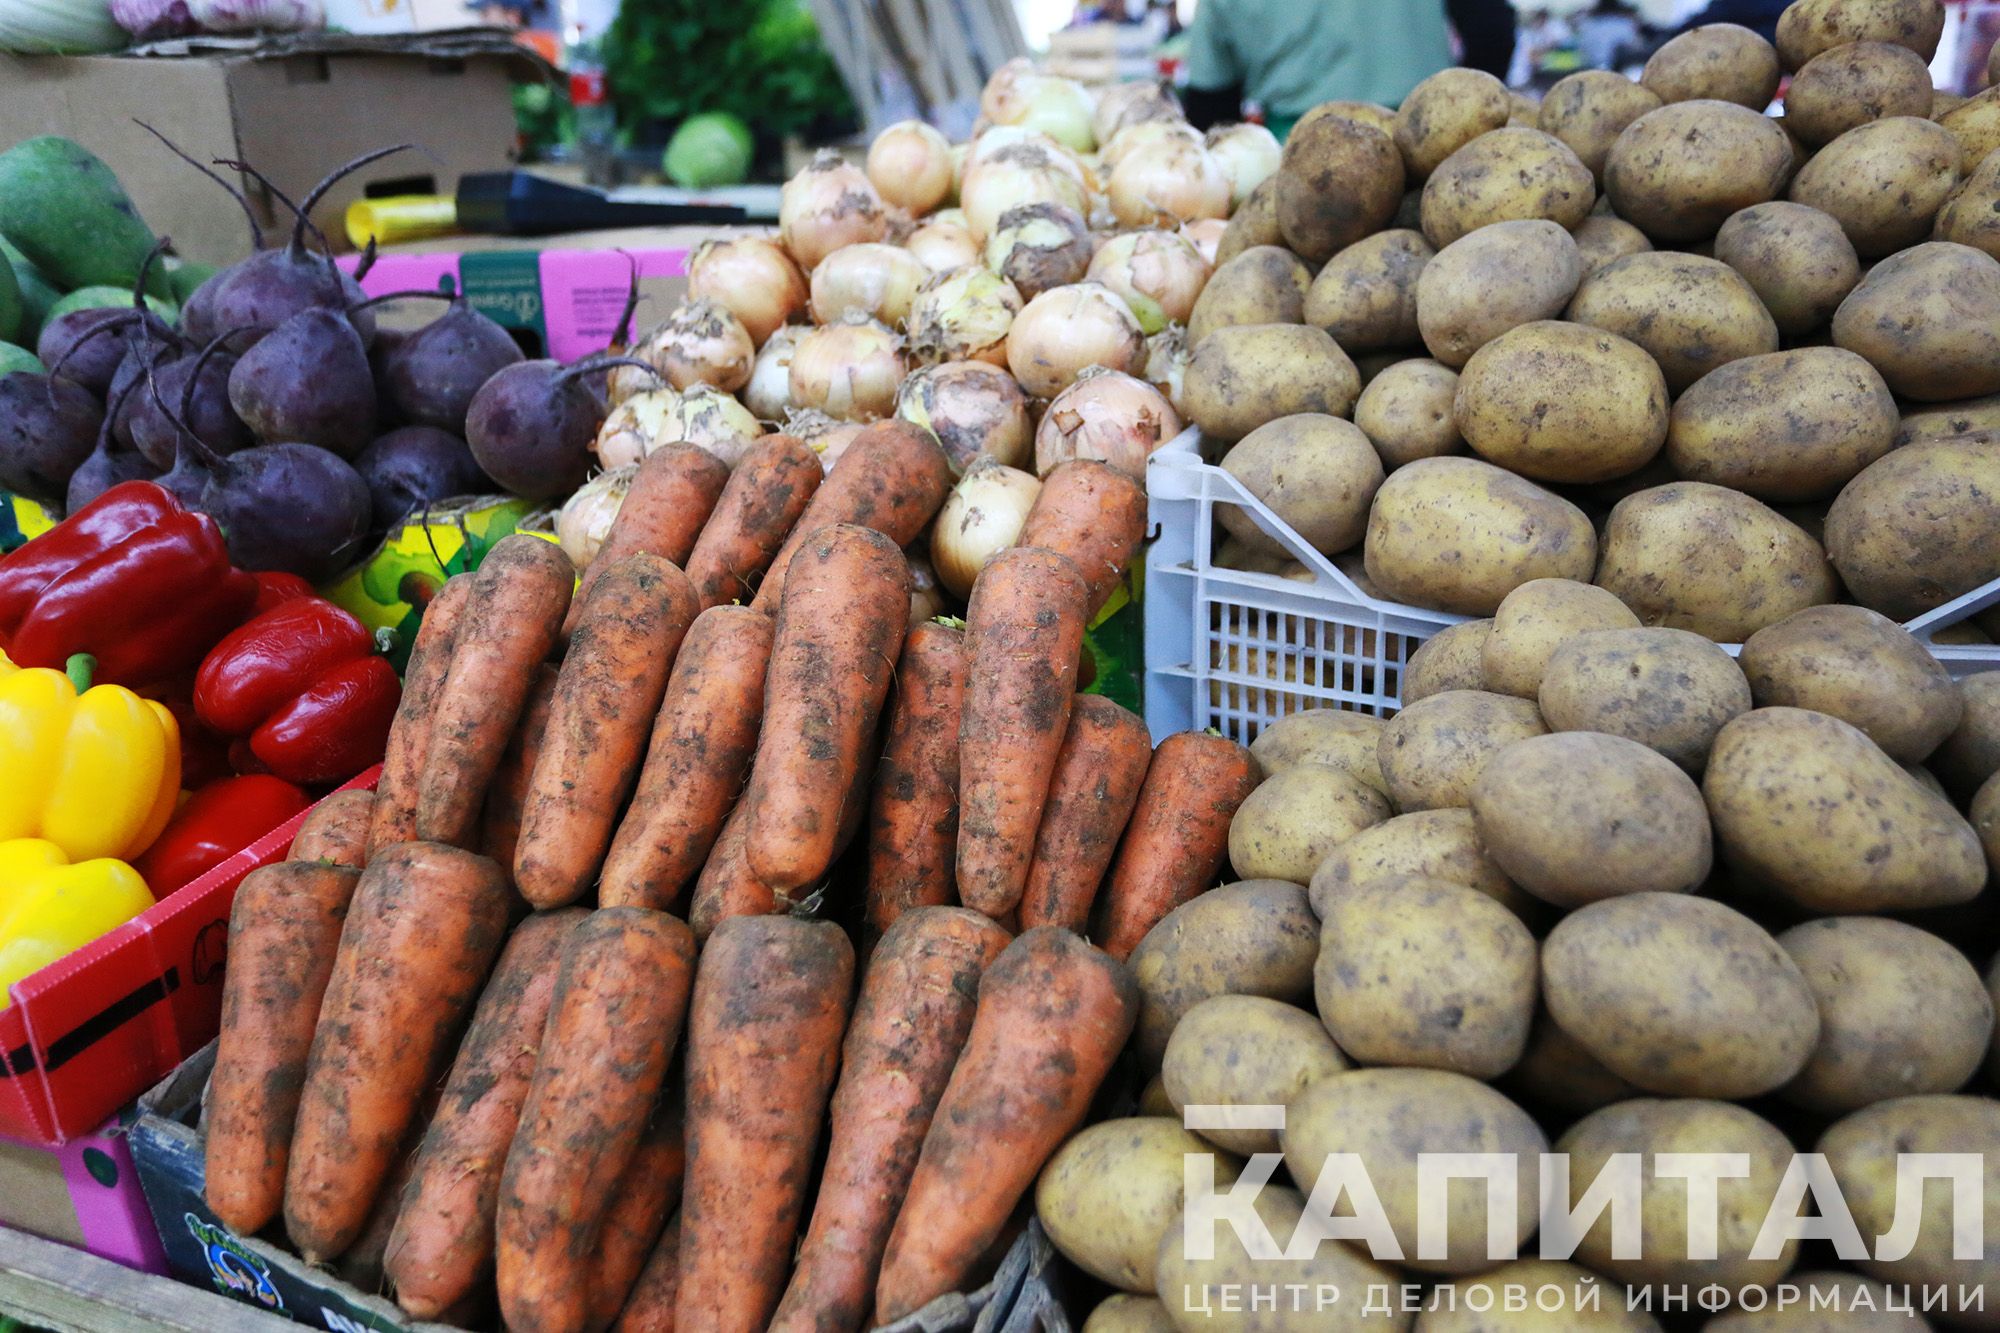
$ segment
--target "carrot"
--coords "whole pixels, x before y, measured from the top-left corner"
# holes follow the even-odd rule
[[[1047,474],[1018,535],[1017,545],[1054,550],[1071,558],[1088,586],[1087,616],[1093,618],[1119,586],[1146,536],[1147,499],[1144,487],[1123,472],[1096,460],[1074,460],[1059,465]]]
[[[581,622],[587,596],[597,581],[619,560],[638,553],[656,556],[678,567],[685,566],[731,475],[731,469],[715,455],[697,446],[670,442],[647,456],[640,464],[597,555],[581,574],[579,586],[561,630],[566,640]]]
[[[623,1311],[612,1327],[614,1333],[674,1333],[674,1317],[677,1300],[680,1239],[680,1219],[677,1213],[668,1223],[632,1290]]]
[[[501,868],[485,858],[436,843],[396,843],[373,858],[357,884],[314,1035],[290,1153],[284,1200],[285,1226],[297,1249],[312,1264],[345,1252],[361,1231],[412,1118],[421,1092],[441,1075],[505,936],[511,895]]]
[[[958,718],[966,681],[965,643],[961,629],[926,621],[908,633],[901,653],[887,733],[873,786],[865,899],[868,924],[877,932],[886,930],[901,914],[913,908],[951,903],[954,897],[954,863],[958,818]]]
[[[899,548],[914,541],[940,508],[953,483],[951,468],[943,449],[927,431],[903,420],[883,420],[866,427],[841,455],[771,563],[752,606],[775,616],[785,594],[789,567],[808,537],[827,527],[846,523],[884,533]]]
[[[698,942],[705,944],[716,927],[731,917],[765,915],[783,911],[775,891],[756,877],[747,864],[745,840],[748,806],[739,802],[725,821],[697,880],[688,918]]]
[[[362,790],[336,791],[321,800],[311,809],[295,835],[287,856],[287,860],[319,862],[359,869],[365,867],[368,841],[375,801],[374,793]]]
[[[277,1216],[282,1204],[287,1165],[310,1046],[359,871],[311,862],[288,862],[255,870],[240,883],[230,917],[228,943],[231,965],[226,968],[207,1133],[204,1193],[211,1212],[241,1235],[253,1235]]]
[[[1164,739],[1155,753],[1104,893],[1096,936],[1108,954],[1123,962],[1160,918],[1209,887],[1227,858],[1229,825],[1238,807],[1261,780],[1261,768],[1246,747],[1209,732],[1181,732]]]
[[[713,606],[696,617],[680,647],[660,705],[636,791],[604,863],[599,903],[671,910],[705,862],[750,770],[763,714],[765,679],[774,628],[769,618],[744,606]]]
[[[514,930],[494,968],[443,1090],[439,1111],[421,1145],[385,1257],[385,1270],[401,1307],[418,1319],[434,1319],[476,1289],[491,1267],[500,1174],[519,1121],[554,994],[557,964],[565,938],[587,915],[582,908],[533,915]]]
[[[812,1219],[791,1279],[771,1328],[774,1333],[845,1333],[859,1328],[871,1303],[877,1267],[934,1111],[971,1027],[980,976],[1011,941],[1006,931],[978,913],[954,907],[920,907],[905,914],[883,935],[867,966],[843,1050],[839,1083],[831,1103],[831,1139]]]
[[[398,1147],[390,1173],[380,1190],[362,1232],[340,1258],[335,1270],[342,1280],[371,1295],[383,1291],[385,1250],[400,1212],[403,1192],[414,1173],[419,1147],[440,1103],[438,1089],[429,1088],[420,1096],[417,1113]]]
[[[517,853],[524,810],[535,765],[540,755],[558,678],[558,669],[546,663],[539,665],[515,729],[487,791],[481,814],[480,851],[505,867],[512,867]]]
[[[899,1319],[958,1286],[999,1234],[1046,1160],[1082,1121],[1097,1090],[1136,1024],[1139,990],[1129,970],[1065,929],[1044,927],[1027,931],[1011,943],[981,978],[971,1031],[930,1123],[913,1175],[888,1241],[876,1290],[874,1318],[879,1325]]]
[[[535,537],[518,534],[501,539],[485,556],[464,611],[449,672],[435,702],[433,726],[419,785],[416,826],[420,839],[463,846],[475,830],[485,792],[517,724],[535,676],[535,667],[548,657],[570,602],[574,571],[557,546]]]
[[[783,433],[760,437],[737,465],[685,564],[703,609],[747,600],[819,488],[825,474],[817,454],[801,440]]]
[[[1076,698],[1049,791],[1020,908],[1021,926],[1059,925],[1081,934],[1086,930],[1090,908],[1140,794],[1152,755],[1151,737],[1142,719],[1104,697],[1081,695]]]
[[[496,1276],[503,1318],[509,1327],[552,1333],[586,1328],[590,1314],[589,1270],[613,1188],[631,1164],[656,1101],[685,1016],[694,967],[695,943],[685,923],[662,913],[623,907],[598,909],[570,932],[564,944],[555,994],[529,1092],[503,1174],[497,1216]]]
[[[656,556],[640,553],[620,558],[588,591],[578,626],[562,665],[524,809],[514,868],[515,883],[529,902],[541,909],[576,901],[594,882],[626,800],[636,780],[652,722],[664,694],[671,665],[696,611],[694,592],[679,569]]]
[[[622,1310],[680,1197],[685,1173],[684,1091],[670,1078],[646,1132],[607,1206],[587,1280],[590,1329],[609,1328]]]
[[[388,738],[371,819],[368,846],[370,856],[390,844],[415,840],[418,794],[426,764],[436,705],[452,662],[458,625],[476,576],[462,573],[448,579],[426,607],[407,663],[400,702]]]
[[[733,918],[721,923],[707,940],[690,1010],[687,1062],[687,1172],[682,1209],[676,1326],[705,1333],[761,1333],[786,1286],[800,1213],[845,1030],[854,962],[852,946],[837,925],[781,916]]]
[[[996,917],[1016,908],[1025,887],[1038,826],[1068,722],[1084,626],[1086,593],[1084,581],[1068,558],[1045,550],[1017,547],[1000,552],[983,569],[973,588],[967,615],[968,676],[960,727],[960,816],[955,864],[959,895],[963,904]]]
[[[909,570],[900,549],[881,533],[849,524],[818,531],[802,546],[786,577],[789,587],[777,620],[766,681],[764,722],[746,794],[745,857],[754,877],[781,893],[809,886],[826,872],[834,857],[865,747],[872,745],[908,615]]]

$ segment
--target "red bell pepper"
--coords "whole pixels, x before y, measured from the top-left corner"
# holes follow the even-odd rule
[[[300,576],[284,571],[257,571],[253,575],[258,585],[258,596],[246,619],[260,615],[283,602],[317,595],[311,584]]]
[[[311,799],[300,787],[267,774],[225,777],[194,791],[135,866],[156,897],[162,897],[199,877],[306,808]]]
[[[196,676],[194,702],[198,718],[224,736],[247,737],[249,752],[262,767],[284,779],[307,784],[341,781],[380,759],[400,696],[400,683],[364,625],[350,614],[318,596],[284,601],[231,633],[208,654]]]
[[[193,665],[232,626],[239,623],[259,594],[255,578],[232,567],[220,531],[211,518],[185,509],[171,493],[148,481],[115,486],[60,524],[0,560],[0,644],[18,665],[61,668],[73,654],[88,653],[97,658],[96,680],[142,685]]]

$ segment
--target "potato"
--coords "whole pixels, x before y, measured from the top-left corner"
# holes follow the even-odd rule
[[[1454,1281],[1455,1299],[1440,1309],[1435,1300],[1427,1302],[1414,1327],[1414,1333],[1489,1333],[1502,1326],[1509,1333],[1656,1333],[1660,1326],[1650,1314],[1628,1308],[1623,1293],[1577,1264],[1541,1259],[1519,1259],[1480,1276]],[[1527,1308],[1517,1310],[1510,1302],[1516,1292],[1526,1294]]]
[[[1597,559],[1596,535],[1582,510],[1534,484],[1480,459],[1448,457],[1419,460],[1394,471],[1378,490],[1364,541],[1365,567],[1370,578],[1395,600],[1467,615],[1490,615],[1509,592],[1530,579],[1545,577],[1588,579]]]
[[[1825,328],[1844,299],[1861,280],[1859,260],[1838,221],[1817,209],[1788,201],[1774,201],[1743,209],[1724,222],[1715,239],[1715,257],[1740,273],[1762,301],[1783,337],[1797,339]]]
[[[1775,323],[1745,279],[1721,261],[1683,253],[1659,252],[1632,255],[1603,266],[1581,282],[1565,316],[1571,321],[1617,334],[1635,343],[1656,361],[1668,387],[1676,396],[1717,367],[1737,359],[1777,351],[1778,335]]]
[[[1989,88],[1954,107],[1939,118],[1938,123],[1952,135],[1963,151],[1963,169],[1969,173],[1984,164],[1991,156],[1995,147],[2000,145],[2000,94]]]
[[[1513,109],[1505,86],[1493,75],[1467,68],[1448,68],[1419,82],[1402,103],[1396,115],[1394,139],[1412,181],[1423,181],[1455,151],[1484,134],[1507,125]]]
[[[1760,1095],[1786,1084],[1808,1060],[1819,1032],[1818,1012],[1799,968],[1765,931],[1749,918],[1710,899],[1679,893],[1641,892],[1603,899],[1575,910],[1550,932],[1543,949],[1544,996],[1552,1019],[1611,1071],[1642,1089],[1664,1095],[1734,1099]]]
[[[1420,212],[1422,231],[1434,246],[1444,247],[1478,229],[1503,221],[1541,219],[1555,222],[1566,230],[1578,224],[1589,214],[1596,197],[1594,178],[1575,153],[1563,141],[1534,128],[1504,128],[1487,133],[1459,148],[1435,169],[1424,186]]]
[[[1707,880],[1713,859],[1708,813],[1694,781],[1670,760],[1633,740],[1588,732],[1564,732],[1518,741],[1496,755],[1472,790],[1471,803],[1480,843],[1511,880],[1532,895],[1570,909],[1628,893],[1693,893]]]
[[[1760,708],[1732,720],[1718,735],[1702,785],[1724,861],[1736,876],[1814,912],[1837,914],[1911,910],[1969,902],[1985,884],[1988,869],[1976,834],[1951,805],[1919,784],[1857,728],[1830,715],[1794,708]]]
[[[1306,295],[1303,322],[1324,328],[1349,355],[1414,346],[1419,340],[1416,298],[1418,277],[1436,252],[1420,232],[1390,229],[1346,247],[1326,262]]]
[[[1934,239],[1967,245],[2000,258],[2000,157],[1990,155],[1975,170],[1971,170],[1958,190],[1938,212]]]
[[[1796,0],[1779,16],[1775,42],[1786,69],[1797,70],[1824,51],[1852,42],[1870,41],[1889,42],[1909,47],[1927,63],[1936,55],[1944,23],[1944,7],[1940,0]]]
[[[1837,310],[1833,322],[1834,343],[1867,358],[1899,396],[1930,402],[1954,401],[2000,392],[2000,260],[1968,246],[1945,242],[1922,243],[1877,263]]]
[[[1214,1154],[1215,1148],[1173,1119],[1155,1116],[1106,1120],[1079,1130],[1057,1150],[1040,1172],[1035,1189],[1035,1214],[1057,1250],[1092,1276],[1127,1292],[1152,1292],[1156,1281],[1155,1261],[1163,1233],[1185,1205],[1183,1158],[1188,1154]],[[1217,1163],[1217,1179],[1233,1178],[1238,1165],[1226,1159]]]
[[[1871,463],[1890,452],[1899,419],[1894,397],[1878,372],[1861,357],[1837,347],[1810,347],[1743,358],[1718,368],[1695,383],[1674,403],[1666,441],[1667,458],[1681,477],[1737,489],[1771,504],[1794,503],[1830,497]]]
[[[1862,258],[1885,256],[1928,237],[1936,215],[1960,180],[1966,154],[1949,129],[1923,117],[1897,116],[1865,123],[1833,140],[1801,168],[1792,183],[1789,198],[1832,215]]]
[[[1512,743],[1547,732],[1534,703],[1514,697],[1477,690],[1450,690],[1410,704],[1387,723],[1380,742],[1379,761],[1398,812],[1443,808],[1470,808],[1472,790],[1489,760]]]
[[[1825,51],[1806,64],[1791,81],[1785,100],[1785,127],[1814,149],[1865,123],[1896,116],[1930,117],[1934,95],[1927,62],[1906,47],[1884,42],[1856,42]]]
[[[1887,455],[1854,478],[1828,509],[1826,534],[1828,552],[1855,601],[1900,621],[1916,617],[2000,576],[2000,450],[1992,442],[1964,437],[1908,446]]]
[[[1182,396],[1186,416],[1212,438],[1226,442],[1239,440],[1260,426],[1283,417],[1312,413],[1347,417],[1360,390],[1359,375],[1352,361],[1323,330],[1302,325],[1278,323],[1221,328],[1197,344],[1184,376]]]
[[[1572,238],[1577,245],[1584,275],[1588,276],[1609,263],[1628,255],[1649,252],[1653,247],[1642,231],[1619,218],[1592,214],[1572,231]]]
[[[1753,707],[1750,688],[1735,660],[1706,637],[1680,629],[1654,627],[1596,632],[1564,641],[1550,657],[1537,699],[1548,728],[1555,732],[1600,732],[1630,739],[1663,755],[1691,774],[1702,772],[1716,735],[1727,722]]]
[[[1193,350],[1212,333],[1221,328],[1268,324],[1297,324],[1303,320],[1305,298],[1313,280],[1311,270],[1290,251],[1278,245],[1256,245],[1218,266],[1202,289],[1188,320],[1187,343]]]
[[[1518,1061],[1525,1045],[1537,998],[1537,947],[1533,937],[1515,914],[1476,889],[1439,880],[1391,877],[1354,885],[1326,899],[1321,949],[1315,969],[1315,1000],[1324,1027],[1345,1052],[1363,1064],[1444,1069],[1482,1079],[1496,1078]]]
[[[1633,1287],[1665,1283],[1669,1292],[1717,1283],[1732,1294],[1748,1285],[1768,1287],[1780,1280],[1796,1261],[1797,1240],[1787,1240],[1774,1258],[1752,1259],[1749,1255],[1794,1153],[1791,1144],[1778,1129],[1750,1111],[1720,1101],[1638,1099],[1607,1106],[1584,1117],[1559,1139],[1555,1150],[1570,1157],[1568,1206],[1573,1210],[1616,1153],[1637,1155],[1640,1178],[1638,1254],[1630,1258],[1615,1257],[1609,1208],[1599,1213],[1575,1250],[1575,1261]],[[1742,1154],[1748,1157],[1748,1174],[1717,1179],[1713,1185],[1715,1258],[1690,1258],[1689,1217],[1709,1217],[1708,1206],[1690,1210],[1690,1181],[1657,1171],[1660,1153]]]
[[[1483,645],[1493,626],[1492,618],[1465,621],[1446,627],[1426,640],[1411,653],[1404,671],[1400,701],[1402,707],[1449,690],[1483,690]]]
[[[1387,787],[1375,755],[1384,722],[1378,717],[1331,706],[1310,709],[1280,720],[1264,728],[1249,747],[1267,778],[1304,763],[1322,764],[1342,769],[1368,786],[1387,795]]]
[[[1643,115],[1622,131],[1607,155],[1603,172],[1604,190],[1618,216],[1634,224],[1657,243],[1697,241],[1711,237],[1731,213],[1779,197],[1792,173],[1795,152],[1781,127],[1760,114],[1727,102],[1701,100],[1671,104]]]
[[[1338,767],[1306,762],[1266,778],[1241,805],[1231,821],[1229,839],[1230,863],[1245,879],[1279,879],[1305,886],[1331,849],[1357,832],[1386,820],[1392,812],[1384,795]]]
[[[1703,1326],[1703,1333],[1816,1333],[1825,1328],[1826,1310],[1838,1311],[1840,1333],[1929,1333],[1932,1324],[1921,1316],[1902,1313],[1904,1297],[1882,1284],[1852,1273],[1827,1271],[1788,1274],[1784,1286],[1799,1289],[1799,1296],[1779,1309],[1777,1302],[1755,1312],[1737,1308],[1713,1318]]]
[[[1259,183],[1243,203],[1230,217],[1217,247],[1215,261],[1218,267],[1254,247],[1284,247],[1284,235],[1278,224],[1275,210],[1276,178],[1272,176]]]
[[[1777,940],[1799,966],[1818,1003],[1822,1033],[1810,1061],[1782,1093],[1788,1100],[1820,1114],[1839,1115],[1894,1097],[1957,1091],[1977,1071],[1988,1053],[1995,1012],[1982,980],[1964,955],[1936,935],[1903,923],[1876,917],[1839,917],[1811,921],[1784,932]]]
[[[1576,1116],[1641,1095],[1638,1089],[1609,1070],[1549,1018],[1545,1010],[1537,1015],[1521,1060],[1500,1083],[1504,1091],[1530,1104],[1543,1105]]]
[[[1538,697],[1548,660],[1564,640],[1593,631],[1640,627],[1636,616],[1614,596],[1591,585],[1570,580],[1544,579],[1522,584],[1504,599],[1495,614],[1493,631],[1488,635],[1482,653],[1482,678],[1486,688],[1532,700]]]
[[[1359,833],[1337,846],[1316,870],[1308,889],[1312,908],[1324,921],[1330,901],[1352,887],[1385,879],[1414,878],[1441,881],[1473,888],[1525,919],[1538,913],[1541,904],[1509,881],[1479,843],[1470,809],[1443,808],[1402,814]]]
[[[1382,462],[1365,434],[1351,422],[1323,414],[1302,414],[1279,418],[1254,429],[1226,453],[1220,465],[1322,554],[1332,555],[1358,545],[1365,530],[1370,505],[1385,476]],[[1260,529],[1248,510],[1235,506],[1220,506],[1218,512],[1224,527],[1251,549],[1288,556],[1283,545]]]
[[[1538,128],[1566,143],[1601,185],[1606,157],[1619,134],[1633,121],[1664,104],[1656,93],[1613,70],[1584,70],[1564,77],[1552,86],[1540,104]]]
[[[1970,797],[2000,769],[2000,672],[1977,673],[1957,684],[1963,704],[1962,719],[1930,758],[1930,765],[1950,791],[1963,798]]]
[[[1142,1087],[1137,1099],[1136,1115],[1172,1118],[1179,1114],[1165,1090],[1163,1079],[1156,1072]]]
[[[1533,1120],[1503,1095],[1464,1075],[1429,1069],[1359,1069],[1313,1083],[1289,1104],[1282,1139],[1287,1167],[1294,1181],[1310,1191],[1333,1154],[1353,1153],[1364,1166],[1407,1268],[1434,1273],[1469,1274],[1495,1268],[1500,1261],[1488,1258],[1487,1190],[1475,1180],[1464,1181],[1450,1190],[1441,1229],[1446,1255],[1432,1259],[1417,1258],[1419,1156],[1453,1152],[1514,1154],[1518,1183],[1515,1205],[1517,1238],[1525,1239],[1536,1228],[1538,1160],[1549,1144]]]
[[[1453,408],[1459,376],[1452,368],[1430,358],[1413,358],[1388,367],[1367,383],[1356,403],[1353,420],[1373,444],[1385,468],[1392,469],[1421,458],[1440,457],[1463,452],[1464,446],[1454,421]]]
[[[1300,885],[1278,881],[1247,881],[1223,886],[1200,895],[1172,911],[1146,934],[1128,961],[1141,993],[1141,1011],[1133,1041],[1147,1063],[1158,1063],[1181,1016],[1199,1002],[1217,995],[1258,995],[1289,1002],[1310,1002],[1313,965],[1319,946],[1319,924]]]
[[[1118,1293],[1106,1298],[1094,1307],[1082,1326],[1082,1333],[1174,1333],[1174,1326],[1168,1316],[1164,1305],[1156,1295],[1139,1296],[1128,1293]]]
[[[1758,707],[1785,706],[1826,713],[1857,727],[1898,764],[1912,764],[1924,761],[1959,723],[1964,702],[1947,672],[1919,641],[1889,619],[1860,606],[1830,605],[1806,609],[1758,632],[1744,643],[1739,661]]]
[[[1900,418],[1893,446],[1898,449],[1911,445],[1931,442],[1969,434],[2000,434],[2000,394],[1904,411]]]
[[[1640,83],[1667,104],[1709,99],[1733,103],[1761,114],[1775,96],[1781,77],[1778,52],[1758,33],[1737,24],[1715,22],[1684,31],[1661,46],[1646,62]]]
[[[1210,1106],[1250,1106],[1285,1105],[1312,1082],[1352,1068],[1316,1015],[1295,1006],[1259,996],[1224,995],[1205,1000],[1186,1012],[1169,1041],[1162,1062],[1162,1082],[1177,1114],[1191,1104]],[[1264,1128],[1201,1128],[1200,1136],[1229,1151],[1242,1154],[1279,1151],[1278,1131]]]
[[[1406,167],[1394,141],[1380,131],[1344,117],[1326,116],[1300,120],[1284,144],[1273,199],[1274,212],[1288,248],[1317,264],[1388,225],[1397,212],[1405,189]]]
[[[1559,224],[1544,219],[1499,222],[1446,246],[1426,266],[1417,283],[1417,322],[1424,344],[1437,360],[1455,368],[1463,366],[1476,350],[1510,329],[1558,315],[1574,294],[1582,276],[1581,259],[1573,239]]]
[[[1829,1128],[1814,1147],[1825,1157],[1859,1233],[1865,1238],[1886,1237],[1905,1214],[1898,1184],[1900,1156],[1913,1153],[1978,1154],[1985,1163],[1974,1198],[1980,1208],[1980,1230],[1988,1240],[1980,1259],[1955,1260],[1953,1188],[1948,1180],[1925,1180],[1914,1248],[1903,1258],[1859,1260],[1856,1266],[1891,1285],[1952,1286],[1954,1292],[1983,1287],[1989,1295],[2000,1278],[2000,1255],[1990,1239],[2000,1233],[2000,1176],[1991,1169],[2000,1152],[2000,1102],[1985,1097],[1936,1095],[1891,1099],[1852,1113]],[[1965,1322],[1991,1328],[1997,1315],[1989,1303],[1983,1314],[1969,1315]]]
[[[1540,481],[1591,484],[1637,472],[1657,454],[1667,437],[1670,399],[1660,367],[1646,350],[1621,335],[1583,324],[1544,320],[1511,329],[1477,349],[1462,371],[1454,404],[1454,419],[1460,434],[1477,454],[1516,473]]]
[[[1336,100],[1318,104],[1301,116],[1294,129],[1318,117],[1326,116],[1344,119],[1377,130],[1393,139],[1396,122],[1396,110],[1378,103],[1348,100]]]

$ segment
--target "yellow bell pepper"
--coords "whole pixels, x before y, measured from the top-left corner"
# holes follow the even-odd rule
[[[57,844],[43,839],[23,838],[0,842],[0,1010],[12,1005],[11,986],[147,910],[155,901],[143,879],[132,867],[116,859],[98,858],[71,865]]]
[[[89,686],[90,656],[72,657],[67,673],[45,668],[18,669],[0,652],[0,841],[36,837],[55,844],[72,863],[105,857],[132,860],[152,844],[174,811],[180,779],[180,746],[177,725],[167,708],[116,685]]]

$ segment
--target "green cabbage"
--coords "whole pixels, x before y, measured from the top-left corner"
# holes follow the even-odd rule
[[[690,117],[677,128],[664,153],[663,168],[670,181],[685,188],[701,189],[740,184],[748,177],[754,154],[752,133],[740,118],[725,112],[709,112]]]
[[[130,39],[112,18],[108,0],[0,0],[0,51],[30,54],[88,54],[122,49]]]

